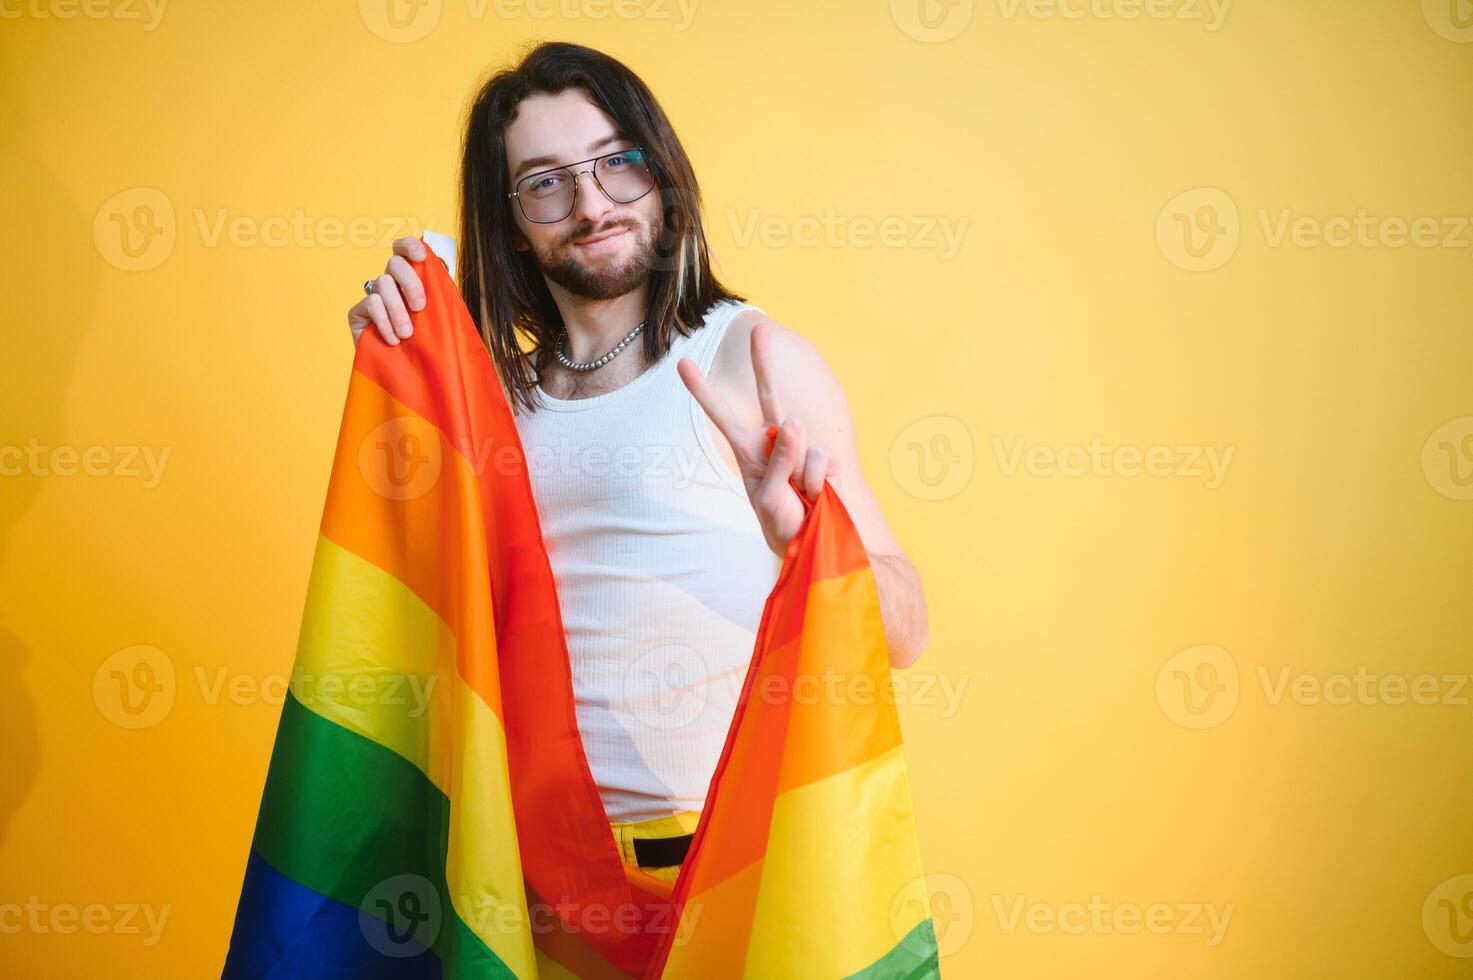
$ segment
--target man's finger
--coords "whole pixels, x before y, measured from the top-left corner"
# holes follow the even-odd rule
[[[374,296],[380,299],[387,311],[388,316],[398,337],[407,338],[412,334],[412,324],[395,280],[390,274],[386,273],[377,278]]]
[[[745,428],[723,395],[704,375],[694,361],[688,357],[682,357],[677,363],[677,371],[695,399],[735,450],[742,445]],[[742,453],[737,453],[738,462],[742,460]]]
[[[811,446],[808,451],[804,465],[802,479],[805,495],[814,500],[821,494],[823,486],[832,458],[824,446]]]
[[[425,307],[425,292],[422,280],[412,267],[403,257],[395,255],[390,258],[385,272],[394,279],[405,302],[410,310],[419,311]]]
[[[759,323],[753,329],[751,335],[751,355],[755,375],[758,397],[762,409],[764,424],[781,425],[785,419],[781,398],[776,385],[772,362],[770,328],[767,323]]]
[[[419,237],[412,236],[396,239],[392,245],[392,251],[394,255],[403,256],[412,261],[423,261],[426,256],[424,244]]]
[[[381,296],[375,293],[366,297],[367,312],[379,335],[391,346],[396,345],[400,342],[391,325]]]
[[[789,490],[788,485],[796,467],[802,462],[801,433],[790,423],[779,428],[772,454],[768,459],[766,468],[756,493],[754,502],[761,502],[772,508]]]

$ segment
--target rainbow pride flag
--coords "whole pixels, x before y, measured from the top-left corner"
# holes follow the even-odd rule
[[[621,862],[578,736],[565,635],[520,442],[504,392],[457,289],[426,243],[428,259],[415,265],[428,294],[411,339],[394,349],[372,334],[358,344],[310,578],[290,690],[280,720],[223,974],[226,980],[306,978],[693,978],[939,978],[938,957],[874,580],[858,533],[830,485],[810,504],[764,609],[751,665],[689,854],[674,885]]]

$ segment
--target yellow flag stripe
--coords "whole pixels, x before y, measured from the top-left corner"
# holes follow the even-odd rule
[[[500,720],[480,695],[463,682],[456,669],[456,648],[453,633],[413,592],[388,573],[320,535],[305,611],[292,690],[307,708],[330,721],[387,747],[415,765],[451,802],[446,878],[456,913],[518,976],[532,976],[534,959],[512,805],[509,797],[505,737]]]
[[[899,746],[845,772],[785,792],[777,798],[752,927],[745,974],[751,977],[795,977],[794,964],[801,964],[801,976],[847,977],[877,961],[930,914],[919,854],[908,775]]]

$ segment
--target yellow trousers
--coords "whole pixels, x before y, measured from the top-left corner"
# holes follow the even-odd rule
[[[700,811],[678,811],[670,815],[641,821],[614,822],[610,824],[622,861],[627,865],[638,865],[633,840],[679,836],[695,832],[700,815]],[[642,867],[643,871],[656,877],[673,883],[677,878],[681,865]]]

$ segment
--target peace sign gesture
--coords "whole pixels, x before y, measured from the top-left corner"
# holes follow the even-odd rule
[[[822,491],[825,479],[839,477],[839,460],[825,445],[809,444],[805,428],[798,419],[786,417],[772,362],[770,325],[762,321],[751,330],[751,357],[764,426],[759,428],[743,424],[727,400],[690,358],[681,358],[676,368],[688,389],[730,444],[743,482],[770,549],[781,556],[801,524],[807,508],[799,492],[812,503]]]

